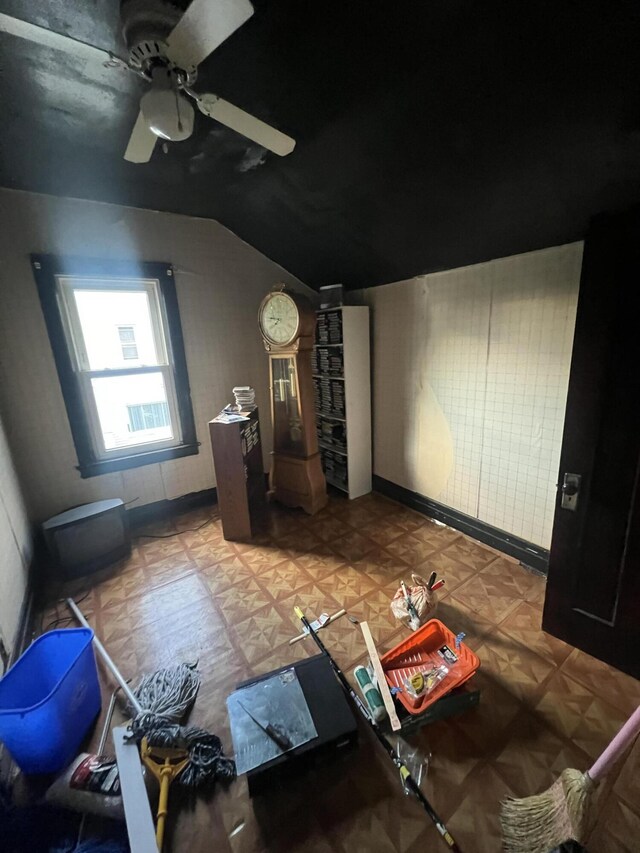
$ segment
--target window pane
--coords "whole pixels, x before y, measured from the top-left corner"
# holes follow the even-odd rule
[[[151,311],[147,291],[139,290],[88,290],[79,288],[73,290],[88,361],[88,370],[113,369],[143,365],[150,366],[160,364],[155,342]]]
[[[168,401],[162,372],[124,376],[93,378],[91,382],[95,398],[105,449],[110,450],[120,447],[128,447],[151,442],[168,441],[176,438],[170,420]]]
[[[120,341],[123,343],[135,343],[135,335],[133,326],[119,326],[118,329]]]
[[[153,403],[128,406],[129,416],[129,422],[131,431],[137,431],[145,429],[156,428],[170,425],[170,415],[167,403],[163,402],[155,402]]]

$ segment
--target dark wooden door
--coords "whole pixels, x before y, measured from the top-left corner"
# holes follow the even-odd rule
[[[560,466],[560,470],[543,623],[544,630],[633,675],[640,676],[640,212],[596,218],[591,226],[585,245]],[[575,503],[575,509],[563,508],[563,480],[573,473],[581,478],[576,496],[569,476],[564,503]]]

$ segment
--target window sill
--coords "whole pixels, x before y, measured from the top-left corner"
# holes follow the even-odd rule
[[[120,457],[112,459],[99,460],[83,464],[77,466],[83,479],[110,473],[139,467],[150,464],[154,464],[169,460],[199,454],[199,444],[186,444],[174,447],[159,449]]]

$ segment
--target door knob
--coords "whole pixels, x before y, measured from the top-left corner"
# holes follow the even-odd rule
[[[576,511],[581,482],[581,475],[572,473],[565,473],[561,487],[562,496],[561,497],[561,508],[569,510]]]
[[[564,482],[561,487],[564,495],[571,497],[577,494],[579,490],[577,484],[572,481],[570,482]]]

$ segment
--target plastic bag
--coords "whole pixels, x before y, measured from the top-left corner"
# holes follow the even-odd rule
[[[437,593],[427,590],[427,580],[414,573],[411,576],[413,584],[407,587],[410,598],[419,618],[420,624],[424,624],[429,619],[434,616],[438,600]],[[391,609],[395,617],[399,620],[410,626],[411,616],[407,609],[407,605],[402,587],[399,587],[391,603]]]
[[[397,756],[406,766],[417,785],[420,786],[422,781],[427,775],[432,755],[430,751],[425,753],[420,749],[406,742],[401,737],[397,737],[395,745],[395,751]],[[407,786],[403,778],[403,787],[406,795],[414,794]]]

